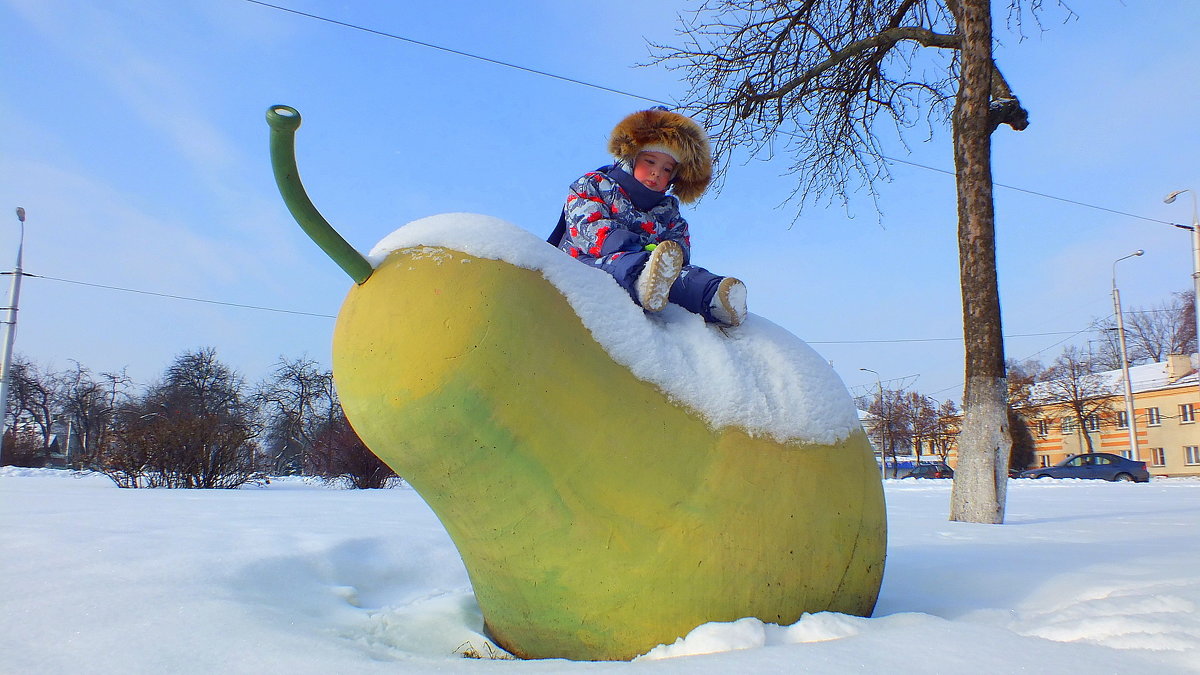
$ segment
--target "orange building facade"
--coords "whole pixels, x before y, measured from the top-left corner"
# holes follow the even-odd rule
[[[1036,466],[1051,466],[1073,455],[1088,452],[1087,439],[1091,440],[1092,451],[1116,454],[1144,461],[1152,476],[1200,476],[1200,382],[1191,359],[1185,355],[1172,355],[1168,361],[1131,367],[1130,372],[1133,393],[1134,423],[1137,443],[1136,454],[1131,449],[1120,370],[1098,375],[1111,383],[1105,390],[1113,392],[1098,412],[1079,424],[1067,403],[1062,401],[1048,401],[1019,410],[1035,439]]]

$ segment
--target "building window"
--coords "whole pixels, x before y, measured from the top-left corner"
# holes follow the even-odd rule
[[[1092,414],[1085,417],[1084,424],[1085,429],[1090,432],[1095,432],[1100,430],[1100,419],[1098,415]]]
[[[1044,419],[1038,419],[1036,423],[1037,432],[1039,436],[1044,437],[1048,436],[1050,432],[1050,428],[1052,420]]]
[[[1128,415],[1126,411],[1117,411],[1117,428],[1121,429],[1125,429],[1129,428]]]
[[[1200,446],[1185,446],[1185,460],[1187,465],[1200,465]]]
[[[1061,429],[1061,433],[1066,434],[1072,433],[1074,431],[1074,427],[1073,418],[1069,417],[1062,418],[1060,427]]]
[[[1040,461],[1040,467],[1045,468],[1050,466],[1050,457],[1047,455],[1042,455],[1039,457]]]
[[[1132,452],[1128,448],[1124,450],[1120,450],[1117,454],[1126,459],[1132,459]]]
[[[1161,415],[1158,407],[1151,407],[1147,409],[1147,418],[1149,426],[1156,426],[1161,425]]]
[[[1191,423],[1195,422],[1195,410],[1193,404],[1189,403],[1180,404],[1179,408],[1180,414],[1180,419],[1181,423]]]
[[[1157,467],[1162,467],[1166,465],[1164,448],[1150,448],[1151,461],[1151,465]]]

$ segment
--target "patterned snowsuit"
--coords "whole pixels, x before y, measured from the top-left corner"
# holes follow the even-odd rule
[[[645,249],[646,245],[672,240],[678,243],[684,252],[684,267],[669,292],[669,301],[702,316],[709,322],[718,322],[711,314],[710,304],[722,278],[703,268],[690,265],[690,240],[688,225],[679,212],[677,198],[648,188],[637,181],[621,164],[604,167],[584,175],[572,184],[558,226],[548,241],[582,262],[596,266],[608,273],[637,301],[636,282],[650,254]]]

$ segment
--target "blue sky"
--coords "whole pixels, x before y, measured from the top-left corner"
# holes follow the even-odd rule
[[[295,227],[278,197],[269,166],[264,110],[271,104],[295,105],[305,118],[297,137],[299,166],[313,201],[348,240],[364,252],[398,225],[434,213],[470,211],[498,216],[539,234],[551,230],[570,181],[607,160],[603,150],[611,125],[646,101],[489,64],[235,0],[111,0],[0,0],[0,60],[0,267],[10,269],[17,244],[16,205],[26,208],[25,272],[43,276],[24,280],[16,351],[48,367],[64,368],[72,358],[95,370],[127,370],[136,381],[149,382],[182,350],[209,345],[250,380],[263,376],[277,357],[307,355],[327,364],[333,319],[351,281]],[[1200,134],[1197,130],[1200,5],[1191,0],[1074,2],[1080,19],[1063,24],[1061,10],[1050,6],[1024,41],[1004,29],[1004,3],[997,3],[997,60],[1032,117],[1026,132],[1002,129],[994,136],[995,182],[1147,218],[1132,217],[1002,188],[996,190],[999,272],[1008,356],[1054,359],[1061,341],[1111,313],[1112,262],[1140,247],[1147,255],[1119,263],[1118,278],[1125,307],[1156,305],[1192,283],[1189,233],[1157,221],[1189,222],[1191,200],[1162,204],[1171,189],[1200,188]],[[811,203],[794,222],[795,204],[781,206],[794,184],[783,159],[733,164],[723,188],[689,209],[697,263],[748,282],[751,310],[791,330],[828,358],[855,394],[875,386],[874,368],[887,385],[906,384],[942,400],[961,398],[962,358],[953,179],[943,173],[897,164],[880,191],[881,218],[864,194],[847,204]],[[609,1],[599,13],[590,2],[387,3],[278,0],[290,8],[657,99],[675,100],[686,92],[676,73],[657,67],[632,67],[649,59],[645,40],[672,41],[683,1]],[[919,134],[890,155],[932,167],[952,169],[951,149],[944,129],[927,141]],[[308,313],[269,312],[109,290],[58,279]]]

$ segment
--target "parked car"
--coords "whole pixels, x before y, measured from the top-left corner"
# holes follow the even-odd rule
[[[953,470],[947,465],[942,462],[937,464],[919,464],[912,467],[904,474],[899,478],[929,478],[934,479],[953,478]]]
[[[1052,467],[1041,467],[1021,472],[1021,478],[1070,478],[1095,479],[1113,481],[1126,481],[1149,482],[1149,474],[1145,462],[1129,460],[1121,456],[1107,453],[1089,453],[1072,456]]]

